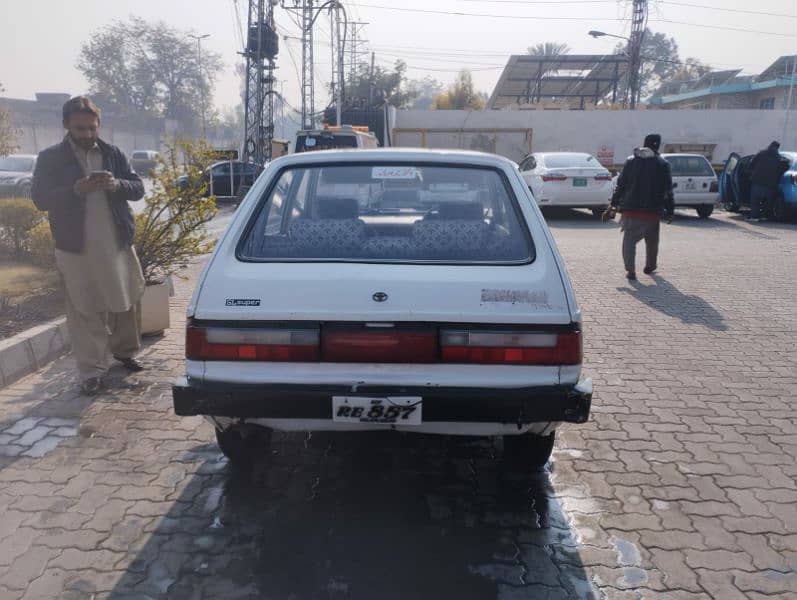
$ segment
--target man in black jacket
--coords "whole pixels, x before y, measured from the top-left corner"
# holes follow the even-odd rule
[[[66,290],[67,326],[85,394],[98,393],[108,366],[108,351],[130,371],[142,370],[142,365],[134,358],[140,348],[140,325],[139,302],[144,290],[144,281],[139,262],[133,247],[134,219],[127,201],[140,200],[144,194],[143,182],[130,168],[127,158],[118,148],[99,139],[100,111],[88,97],[74,97],[63,106],[63,124],[68,133],[62,142],[39,153],[33,178],[32,199],[37,207],[48,212],[50,226],[54,240],[56,264],[63,277]]]
[[[777,197],[781,177],[789,168],[789,160],[779,154],[780,143],[774,140],[768,148],[760,151],[753,159],[750,164],[751,172],[751,207],[749,220],[755,222],[759,221],[762,209],[765,215],[768,210],[772,208]]]
[[[636,279],[635,263],[637,243],[644,238],[646,246],[646,265],[643,272],[651,275],[657,268],[657,259],[659,246],[660,220],[663,215],[671,223],[674,210],[671,170],[669,163],[658,155],[662,137],[657,134],[651,134],[645,137],[643,148],[635,148],[633,157],[626,162],[618,180],[616,189],[612,197],[609,212],[613,214],[618,207],[621,213],[621,229],[624,233],[622,252],[627,278],[632,281]]]

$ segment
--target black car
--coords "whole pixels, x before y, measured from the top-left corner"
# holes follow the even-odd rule
[[[18,197],[29,198],[31,194],[31,188],[33,172],[36,164],[37,156],[28,154],[13,154],[4,157],[0,157],[0,197]]]
[[[206,196],[227,197],[237,197],[242,187],[248,187],[252,185],[261,171],[261,167],[256,164],[239,161],[220,161],[212,165],[203,172],[203,179],[207,183]],[[184,186],[188,178],[184,176],[178,179],[178,185]]]

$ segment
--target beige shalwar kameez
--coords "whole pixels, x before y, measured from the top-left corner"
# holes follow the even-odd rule
[[[140,303],[146,284],[133,246],[121,250],[112,212],[105,192],[93,192],[86,195],[83,251],[79,254],[56,249],[56,264],[65,281],[67,325],[82,380],[103,375],[108,370],[109,354],[121,358],[133,357],[140,350]],[[87,176],[93,171],[103,170],[102,155],[98,145],[87,151],[71,143],[77,159]]]

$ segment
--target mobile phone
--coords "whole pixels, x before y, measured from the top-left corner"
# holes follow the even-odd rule
[[[95,170],[90,173],[89,177],[92,179],[103,179],[108,177],[112,175],[110,172],[103,170]]]

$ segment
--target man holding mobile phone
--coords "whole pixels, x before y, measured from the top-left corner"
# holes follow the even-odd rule
[[[145,193],[142,181],[132,170],[127,159],[120,149],[99,139],[100,110],[88,97],[74,97],[63,105],[63,126],[68,131],[62,142],[40,152],[33,177],[32,198],[38,209],[48,211],[50,226],[55,243],[56,264],[65,282],[67,324],[80,375],[83,393],[94,395],[101,389],[103,376],[108,369],[109,353],[130,371],[140,371],[143,367],[135,358],[140,348],[140,301],[145,285],[139,262],[133,246],[134,218],[128,202],[141,199]]]

